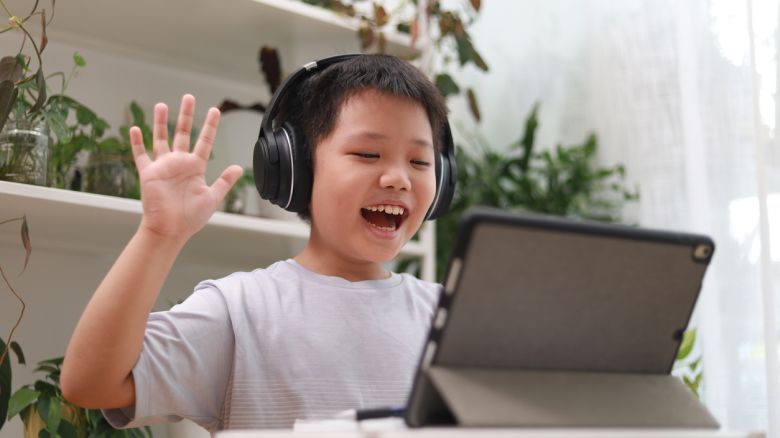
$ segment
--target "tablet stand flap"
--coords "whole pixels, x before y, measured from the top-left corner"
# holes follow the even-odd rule
[[[427,370],[429,378],[459,426],[470,427],[664,427],[687,428],[718,428],[717,422],[689,389],[676,377],[665,374],[637,374],[537,371],[510,369],[458,368],[433,366]]]

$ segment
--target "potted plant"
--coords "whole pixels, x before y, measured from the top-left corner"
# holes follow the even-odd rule
[[[0,265],[0,275],[6,288],[10,291],[21,304],[21,309],[18,318],[7,337],[5,341],[0,337],[0,429],[3,428],[7,415],[11,393],[12,383],[12,372],[10,352],[15,352],[19,364],[24,365],[25,359],[21,348],[17,342],[13,341],[13,336],[23,317],[26,305],[24,300],[21,296],[15,289],[8,278],[4,269]],[[20,274],[26,269],[32,249],[29,237],[29,231],[26,216],[1,221],[0,225],[18,221],[21,221],[21,237],[23,246],[25,249],[25,256],[24,265]]]
[[[48,42],[46,29],[53,16],[54,2],[51,3],[50,14],[35,0],[30,12],[23,16],[13,14],[5,2],[0,2],[9,16],[7,25],[0,29],[0,33],[14,33],[21,37],[19,52],[0,59],[0,179],[17,182],[65,187],[65,177],[77,153],[86,146],[93,145],[109,126],[91,110],[65,93],[70,82],[80,68],[87,65],[79,53],[74,53],[73,58],[74,63],[68,75],[61,72],[44,75],[42,56]],[[35,38],[28,28],[30,20],[40,20],[40,34]],[[76,123],[68,123],[70,115],[75,115]]]
[[[29,385],[25,385],[14,393],[9,404],[8,415],[9,419],[19,414],[24,424],[25,438],[50,437],[77,437],[81,438],[118,437],[137,437],[141,438],[153,436],[149,427],[133,429],[117,430],[110,426],[99,410],[81,408],[66,401],[62,396],[59,380],[63,358],[59,357],[52,359],[41,361],[35,371],[44,373],[44,377]]]

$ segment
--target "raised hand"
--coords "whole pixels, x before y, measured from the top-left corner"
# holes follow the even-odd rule
[[[190,139],[195,103],[194,96],[184,94],[172,144],[169,148],[167,127],[168,111],[166,104],[158,103],[154,109],[153,142],[153,158],[148,156],[144,147],[141,131],[137,126],[130,129],[130,139],[135,162],[139,175],[143,213],[141,227],[166,238],[186,240],[201,229],[216,210],[228,191],[241,176],[243,169],[237,165],[232,165],[225,169],[217,180],[210,186],[205,182],[205,172],[219,122],[220,112],[215,108],[209,109],[198,139],[190,152]]]

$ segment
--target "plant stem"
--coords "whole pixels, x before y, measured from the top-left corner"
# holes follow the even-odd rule
[[[41,54],[39,49],[33,37],[29,32],[24,26],[20,26],[20,28],[25,34],[29,39],[31,44],[32,44],[38,61],[38,68],[41,69],[42,67],[42,63]],[[36,0],[36,4],[37,6],[37,2]]]
[[[30,14],[32,14],[37,10],[39,2],[39,0],[35,0],[35,2],[31,10]]]
[[[0,267],[0,273],[5,283],[14,295],[20,302],[22,306],[19,316],[15,324],[11,330],[6,341],[6,346],[1,356],[0,354],[0,364],[3,363],[8,353],[12,340],[12,338],[22,319],[26,308],[26,303],[21,297],[15,290],[7,278],[1,266]]]
[[[0,0],[0,4],[5,11],[9,18],[13,16],[13,15],[7,6],[5,2],[6,1]],[[36,3],[37,5],[37,2]]]
[[[21,220],[23,220],[23,217],[16,217],[18,218],[14,218],[10,219],[0,222],[0,226],[1,225],[11,222]]]

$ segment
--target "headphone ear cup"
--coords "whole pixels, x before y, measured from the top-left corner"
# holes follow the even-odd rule
[[[448,211],[454,195],[457,169],[454,157],[446,153],[438,153],[436,163],[436,181],[437,185],[434,200],[425,219],[430,220],[437,219]]]
[[[310,202],[312,183],[312,174],[308,149],[303,137],[295,126],[287,122],[275,133],[277,144],[284,145],[280,150],[280,163],[282,161],[279,196],[280,205],[288,211],[298,213],[306,209]]]
[[[253,169],[255,184],[260,196],[265,199],[275,203],[278,196],[279,182],[279,153],[273,135],[268,135],[262,130],[255,145],[253,153]]]
[[[449,209],[454,195],[457,178],[457,167],[455,157],[454,144],[449,123],[445,123],[443,140],[442,151],[436,154],[435,166],[436,174],[436,193],[425,219],[428,220],[436,219],[446,213]]]

